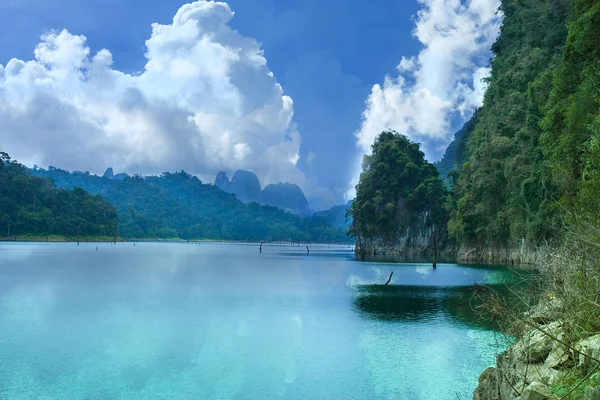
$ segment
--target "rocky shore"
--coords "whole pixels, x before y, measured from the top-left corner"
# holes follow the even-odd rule
[[[558,400],[564,398],[588,400],[600,400],[600,386],[595,386],[594,382],[598,382],[600,375],[600,333],[570,343],[565,334],[561,321],[556,319],[558,315],[556,311],[561,305],[557,298],[536,307],[525,315],[519,323],[524,332],[507,350],[497,356],[496,365],[485,370],[479,377],[479,383],[473,395],[473,400]],[[557,394],[563,381],[570,376],[577,376],[576,383],[582,381],[577,393],[561,393],[562,397]]]

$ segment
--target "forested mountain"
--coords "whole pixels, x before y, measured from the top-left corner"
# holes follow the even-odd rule
[[[598,75],[600,63],[600,3],[587,0],[539,0],[528,2],[506,0],[500,5],[505,17],[500,35],[493,47],[492,72],[482,108],[478,112],[468,143],[469,158],[463,165],[454,193],[456,201],[449,227],[451,235],[460,243],[472,243],[488,246],[505,246],[523,239],[535,244],[560,238],[564,214],[598,213],[600,158],[598,143],[600,132],[599,127],[600,79]],[[561,198],[562,207],[556,203]]]
[[[244,204],[232,194],[227,193],[212,185],[204,184],[197,178],[182,171],[178,173],[165,173],[160,176],[142,177],[138,175],[121,179],[114,179],[78,172],[71,172],[51,167],[47,169],[35,169],[31,171],[36,176],[52,178],[59,187],[68,188],[75,186],[83,188],[91,193],[99,194],[117,208],[119,217],[119,234],[126,238],[163,238],[245,240],[282,240],[332,242],[349,241],[343,230],[328,225],[325,219],[316,217],[302,218],[274,207],[264,206],[254,203]]]
[[[72,190],[57,189],[52,180],[31,176],[26,167],[14,161],[5,153],[0,153],[0,236],[12,237],[25,234],[38,236],[59,235],[75,238],[79,234],[84,237],[97,236],[115,236],[117,225],[117,216],[116,209],[110,204],[99,196],[92,196],[79,187]]]

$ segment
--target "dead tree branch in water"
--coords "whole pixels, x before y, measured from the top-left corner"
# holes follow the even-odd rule
[[[391,280],[393,275],[393,270],[390,274],[390,275],[387,281],[384,285],[388,285]]]

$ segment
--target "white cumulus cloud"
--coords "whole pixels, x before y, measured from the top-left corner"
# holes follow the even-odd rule
[[[112,56],[108,48],[92,53],[86,42],[86,37],[63,30],[44,34],[34,52],[34,60],[11,59],[5,66],[0,65],[0,146],[21,162],[100,172],[109,166],[132,173],[159,173],[166,170],[181,170],[211,178],[219,170],[232,171],[239,168],[254,170],[264,183],[282,180],[303,184],[304,178],[296,166],[301,138],[293,122],[293,104],[267,66],[263,51],[255,40],[243,36],[228,25],[234,14],[226,2],[196,1],[180,8],[169,25],[153,24],[151,37],[145,42],[147,63],[141,72],[130,74],[112,68]]]
[[[501,17],[496,13],[500,0],[419,0],[422,6],[415,18],[414,36],[423,46],[417,57],[402,57],[395,76],[389,75],[384,78],[383,84],[375,84],[367,100],[360,129],[356,134],[360,154],[369,154],[375,137],[384,130],[393,129],[424,145],[423,150],[430,160],[433,152],[442,145],[447,145],[452,138],[451,119],[458,114],[464,115],[481,105],[485,87],[481,80],[489,75],[488,63],[490,46],[497,37]],[[361,161],[355,162],[355,175],[346,194],[347,200],[355,197],[354,186],[358,183]]]

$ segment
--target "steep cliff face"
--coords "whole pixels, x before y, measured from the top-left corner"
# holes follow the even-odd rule
[[[102,176],[104,178],[112,179],[114,176],[113,168],[109,167],[110,168],[107,168],[105,172]]]
[[[226,192],[229,192],[229,188],[230,182],[225,171],[220,171],[217,175],[217,176],[214,182],[214,186],[216,186],[222,190]]]
[[[229,191],[236,194],[236,195],[241,201],[248,202],[254,202],[261,203],[261,185],[257,177],[253,172],[244,170],[237,170],[233,176],[229,186]]]
[[[280,208],[298,215],[305,216],[310,214],[310,210],[308,202],[301,188],[297,185],[289,183],[270,184],[261,190],[261,185],[259,180],[254,172],[242,170],[238,170],[234,174],[230,182],[225,172],[219,172],[215,180],[214,185],[229,193],[234,193],[239,200],[246,202],[256,202],[260,204],[267,205]]]
[[[278,207],[296,214],[303,215],[308,215],[310,211],[306,197],[300,187],[294,184],[286,183],[270,184],[264,188],[261,194],[261,199],[263,204]]]
[[[360,255],[373,255],[403,257],[431,257],[433,254],[433,227],[428,222],[428,218],[427,213],[422,213],[407,230],[393,241],[385,241],[379,238],[374,239],[370,238],[357,238],[356,252]],[[446,246],[447,238],[444,231],[437,231],[436,236],[437,254],[447,257],[453,257],[455,250]]]

